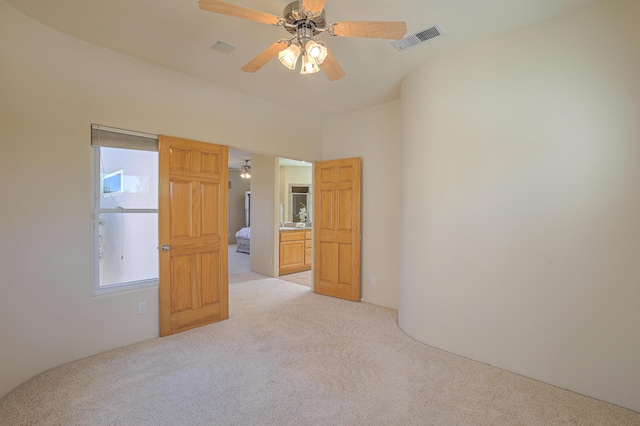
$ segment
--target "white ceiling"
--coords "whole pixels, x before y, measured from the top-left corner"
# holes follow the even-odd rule
[[[304,75],[288,70],[275,59],[253,75],[239,70],[243,65],[276,40],[289,36],[285,29],[201,10],[195,0],[6,0],[17,9],[48,26],[86,41],[183,72],[256,97],[293,108],[307,108],[310,114],[324,118],[399,98],[400,81],[410,71],[426,61],[447,53],[533,24],[595,0],[328,0],[325,9],[328,22],[341,21],[406,21],[410,33],[438,23],[445,32],[443,36],[399,53],[387,40],[330,37],[326,32],[316,38],[325,41],[346,73],[343,79],[331,83],[323,73]],[[227,0],[231,3],[281,16],[289,0]],[[238,47],[228,55],[209,49],[218,39]]]

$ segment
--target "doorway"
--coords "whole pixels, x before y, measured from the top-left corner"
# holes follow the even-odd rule
[[[360,301],[361,289],[360,217],[361,213],[361,157],[321,161],[314,164],[301,162],[296,166],[286,163],[290,161],[271,156],[255,155],[256,179],[251,182],[251,243],[250,270],[271,277],[276,277],[285,280],[294,274],[308,271],[310,276],[293,283],[310,286],[315,293],[356,301]],[[304,173],[303,168],[307,168],[308,175],[306,183],[298,173]],[[295,202],[300,202],[302,206],[290,206]],[[293,220],[297,213],[298,221]]]
[[[255,279],[256,270],[264,276],[275,277],[311,288],[312,278],[311,263],[312,257],[311,236],[313,192],[312,185],[312,163],[285,158],[260,156],[244,151],[229,149],[229,283],[235,282],[245,279]],[[300,241],[295,250],[299,258],[298,262],[305,270],[280,271],[280,233],[298,229],[294,225],[303,226],[309,235],[309,242]],[[264,158],[271,159],[267,166],[275,174],[265,177],[263,172],[258,180],[255,179],[252,167],[252,156],[256,159],[256,170],[265,171],[259,167],[264,165]],[[251,178],[245,179],[240,177],[248,162]],[[272,207],[275,211],[272,218],[267,217]],[[249,249],[243,250],[242,244],[248,245]],[[272,185],[264,184],[272,179]],[[271,207],[262,204],[271,202]],[[303,267],[306,259],[308,266]],[[294,203],[298,207],[293,211]],[[246,243],[241,239],[247,237]],[[255,268],[257,262],[261,267]],[[246,194],[250,194],[249,202]],[[291,248],[292,242],[286,247]]]

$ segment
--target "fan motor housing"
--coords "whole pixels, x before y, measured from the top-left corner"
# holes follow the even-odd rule
[[[300,1],[293,1],[284,8],[283,17],[286,22],[295,27],[285,27],[286,30],[292,34],[297,34],[297,28],[306,22],[308,16],[303,12]],[[309,17],[310,22],[310,26],[313,30],[313,36],[321,33],[315,29],[318,28],[324,28],[326,24],[325,12],[324,8],[318,16]]]

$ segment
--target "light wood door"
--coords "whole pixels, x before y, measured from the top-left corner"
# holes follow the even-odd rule
[[[311,269],[312,261],[312,243],[311,232],[309,232],[305,239],[305,249],[304,262],[305,266]]]
[[[313,218],[314,238],[314,292],[321,294],[360,302],[360,220],[361,198],[361,158],[352,158],[328,161],[314,163],[314,214]]]
[[[228,264],[227,209],[228,147],[165,136],[159,136],[160,173],[159,228],[160,254],[160,335],[165,336],[228,318]]]

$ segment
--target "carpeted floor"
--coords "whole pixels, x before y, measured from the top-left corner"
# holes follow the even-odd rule
[[[257,274],[255,274],[250,271],[250,254],[246,253],[240,253],[236,251],[237,244],[230,244],[228,247],[228,263],[229,281],[230,283],[237,282],[241,282],[251,278],[261,277]]]
[[[236,250],[237,244],[230,244],[228,250],[229,274],[229,282],[240,282],[255,279],[263,276],[250,272],[250,255],[246,253],[238,253]],[[282,280],[306,286],[307,287],[312,287],[312,270],[297,273],[284,275],[279,277]]]
[[[282,280],[302,285],[312,288],[312,271],[305,271],[303,272],[283,275],[279,277]]]
[[[54,368],[26,382],[0,400],[0,425],[567,425],[640,425],[640,414],[432,348],[410,338],[398,328],[396,311],[364,303],[354,303],[317,295],[307,287],[244,271],[246,280],[230,282],[230,319],[162,339],[154,339]]]

